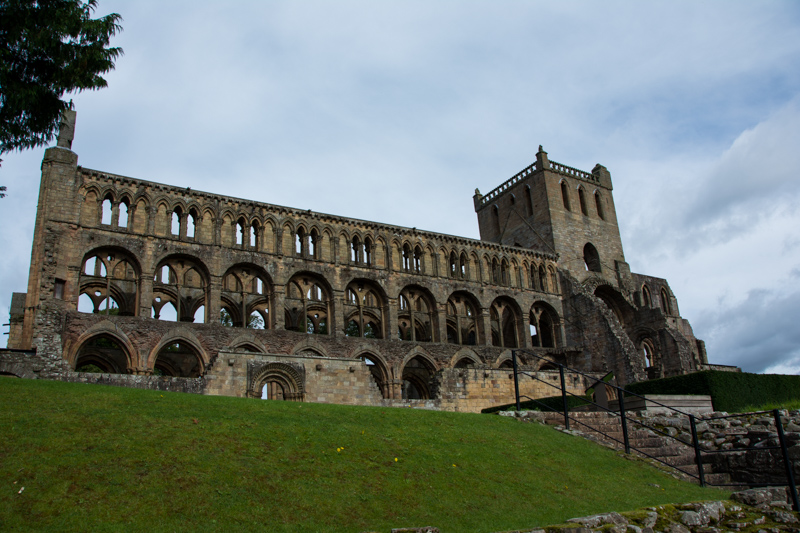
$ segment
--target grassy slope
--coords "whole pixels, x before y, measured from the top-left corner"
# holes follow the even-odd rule
[[[505,417],[211,397],[0,377],[0,530],[63,530],[126,531],[139,530],[383,531],[402,526],[437,525],[445,532],[487,532],[562,522],[565,518],[671,502],[719,498],[725,494],[683,483],[591,443],[535,424],[523,424]]]

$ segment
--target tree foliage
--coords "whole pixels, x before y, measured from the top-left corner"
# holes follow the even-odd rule
[[[101,76],[114,68],[114,61],[122,52],[121,48],[109,46],[110,38],[121,30],[119,14],[111,14],[95,19],[90,18],[97,6],[97,0],[0,0],[0,153],[45,145],[57,135],[61,114],[72,105],[61,98],[65,93],[106,87],[107,81]]]

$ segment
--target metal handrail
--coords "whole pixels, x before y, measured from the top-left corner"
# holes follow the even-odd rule
[[[699,418],[704,421],[760,415],[772,413],[778,433],[779,446],[750,447],[733,450],[704,450],[700,448],[696,424],[696,416],[611,384],[602,383],[616,389],[620,408],[618,413],[591,400],[585,400],[586,402],[618,417],[622,426],[623,442],[616,438],[569,415],[568,395],[579,396],[567,390],[565,382],[565,370],[593,380],[598,378],[525,350],[512,350],[512,359],[516,406],[517,412],[521,409],[520,398],[526,398],[555,412],[557,410],[536,399],[519,393],[519,374],[526,375],[531,378],[561,391],[565,430],[569,430],[571,420],[600,434],[608,439],[624,446],[626,453],[630,454],[632,449],[638,453],[698,480],[701,487],[706,485],[702,459],[702,454],[776,450],[781,449],[786,473],[787,483],[758,483],[759,486],[788,486],[794,510],[800,513],[800,503],[794,478],[792,465],[784,434],[779,410],[765,411]],[[626,394],[637,397],[671,411],[688,417],[692,438],[691,446],[693,447],[698,474],[694,475],[630,445],[627,423],[629,421],[649,429],[678,442],[682,445],[691,445],[674,436],[628,416],[625,410],[624,399]],[[517,352],[524,352],[529,355],[557,366],[559,370],[560,387],[548,382],[529,372],[520,370],[517,359]],[[742,484],[708,483],[712,486],[740,486]]]

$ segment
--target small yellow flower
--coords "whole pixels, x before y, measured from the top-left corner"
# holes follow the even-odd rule
[[[451,465],[455,468],[456,466],[456,464]]]
[[[397,462],[398,460],[397,456],[396,458],[395,456],[394,461]]]

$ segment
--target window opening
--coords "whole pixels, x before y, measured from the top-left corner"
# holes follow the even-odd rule
[[[127,228],[128,222],[129,210],[127,202],[124,201],[119,204],[119,215],[118,222],[117,226],[121,228]]]
[[[562,181],[561,184],[561,190],[563,206],[567,211],[571,211],[570,205],[569,198],[568,188],[566,182]]]
[[[605,216],[603,208],[602,203],[601,197],[599,192],[595,192],[594,195],[597,212],[599,217],[603,220],[605,220]]]
[[[196,222],[196,214],[191,210],[187,218],[187,225],[186,238],[195,238]]]
[[[108,197],[102,201],[102,206],[101,223],[107,225],[111,224],[112,216],[112,203],[110,197]]]
[[[579,200],[582,214],[585,216],[588,216],[588,211],[585,199],[584,191],[582,187],[579,187],[578,190]]]

